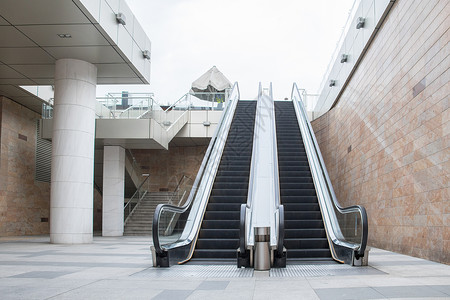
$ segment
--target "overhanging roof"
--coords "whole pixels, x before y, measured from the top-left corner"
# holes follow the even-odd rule
[[[149,39],[127,5],[123,0],[0,0],[0,95],[4,95],[40,113],[40,99],[18,87],[22,85],[54,85],[54,67],[56,59],[71,58],[83,60],[96,65],[98,69],[98,84],[148,84],[150,80],[150,61],[144,58],[142,51],[150,50],[151,44]],[[116,16],[119,12],[126,16],[126,25],[117,23]],[[72,38],[61,38],[59,34],[69,34]]]

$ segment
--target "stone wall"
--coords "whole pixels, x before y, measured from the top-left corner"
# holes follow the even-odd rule
[[[0,158],[0,236],[49,234],[49,217],[50,183],[35,181],[35,160],[36,138],[36,122],[41,116],[9,99],[0,96],[0,139],[1,143]]]
[[[449,21],[450,3],[444,0],[419,1],[397,0],[393,8],[335,107],[330,111],[312,123],[338,199],[345,206],[358,203],[366,207],[369,218],[369,245],[450,264],[450,173],[450,135],[449,85],[450,71]]]
[[[194,181],[202,161],[207,148],[207,146],[179,147],[169,146],[169,150],[131,150],[141,168],[143,173],[150,173],[150,191],[158,191],[167,189],[170,191],[174,190],[177,184],[182,177],[183,174],[189,177]]]

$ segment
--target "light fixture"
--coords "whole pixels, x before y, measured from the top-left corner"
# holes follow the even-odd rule
[[[58,34],[57,33],[58,37],[63,38],[72,38],[71,34],[65,33],[60,33],[62,34]]]
[[[342,54],[341,58],[340,63],[343,63],[347,62],[348,58],[348,55],[344,54]]]
[[[204,120],[203,125],[207,127],[211,125],[211,122],[207,121],[205,121]]]
[[[358,17],[357,22],[356,29],[364,28],[365,22],[365,18],[361,17]]]
[[[149,50],[145,50],[141,52],[143,53],[142,54],[145,59],[150,60],[150,52]]]
[[[126,25],[126,18],[124,14],[122,13],[118,13],[117,12],[116,17],[117,22],[123,25]]]
[[[166,126],[170,126],[172,124],[171,121],[163,121],[163,125]]]
[[[330,80],[329,85],[329,87],[332,87],[336,85],[336,81],[334,80]]]

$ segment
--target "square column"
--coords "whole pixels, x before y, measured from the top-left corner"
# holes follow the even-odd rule
[[[122,236],[124,229],[124,196],[125,174],[125,149],[119,146],[105,146],[104,149],[103,174],[103,195],[102,236]]]

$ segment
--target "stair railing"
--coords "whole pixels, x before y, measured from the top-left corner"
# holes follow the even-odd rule
[[[148,189],[143,188],[145,183],[149,180],[150,176],[146,174],[145,178],[138,187],[134,194],[132,196],[126,203],[124,206],[124,225],[126,224],[129,219],[141,202],[148,192]]]
[[[236,81],[229,98],[226,102],[226,106],[213,136],[211,140],[187,200],[182,207],[166,204],[162,204],[158,205],[155,211],[152,228],[153,240],[152,254],[154,259],[154,265],[168,267],[169,265],[169,250],[173,255],[171,260],[178,260],[180,264],[188,261],[192,256],[193,252],[209,197],[225,144],[240,94],[238,85]],[[168,237],[163,235],[166,230],[168,224],[163,222],[165,218],[162,214],[184,214],[183,218],[178,218],[185,223],[177,225],[179,228],[176,233]]]
[[[367,214],[365,208],[359,205],[355,205],[343,208],[339,203],[335,194],[319,147],[311,125],[308,119],[301,95],[296,84],[294,82],[292,93],[292,99],[303,139],[315,186],[324,223],[326,230],[332,256],[335,260],[353,265],[362,264],[360,258],[364,257],[367,243],[368,231],[368,227]]]

